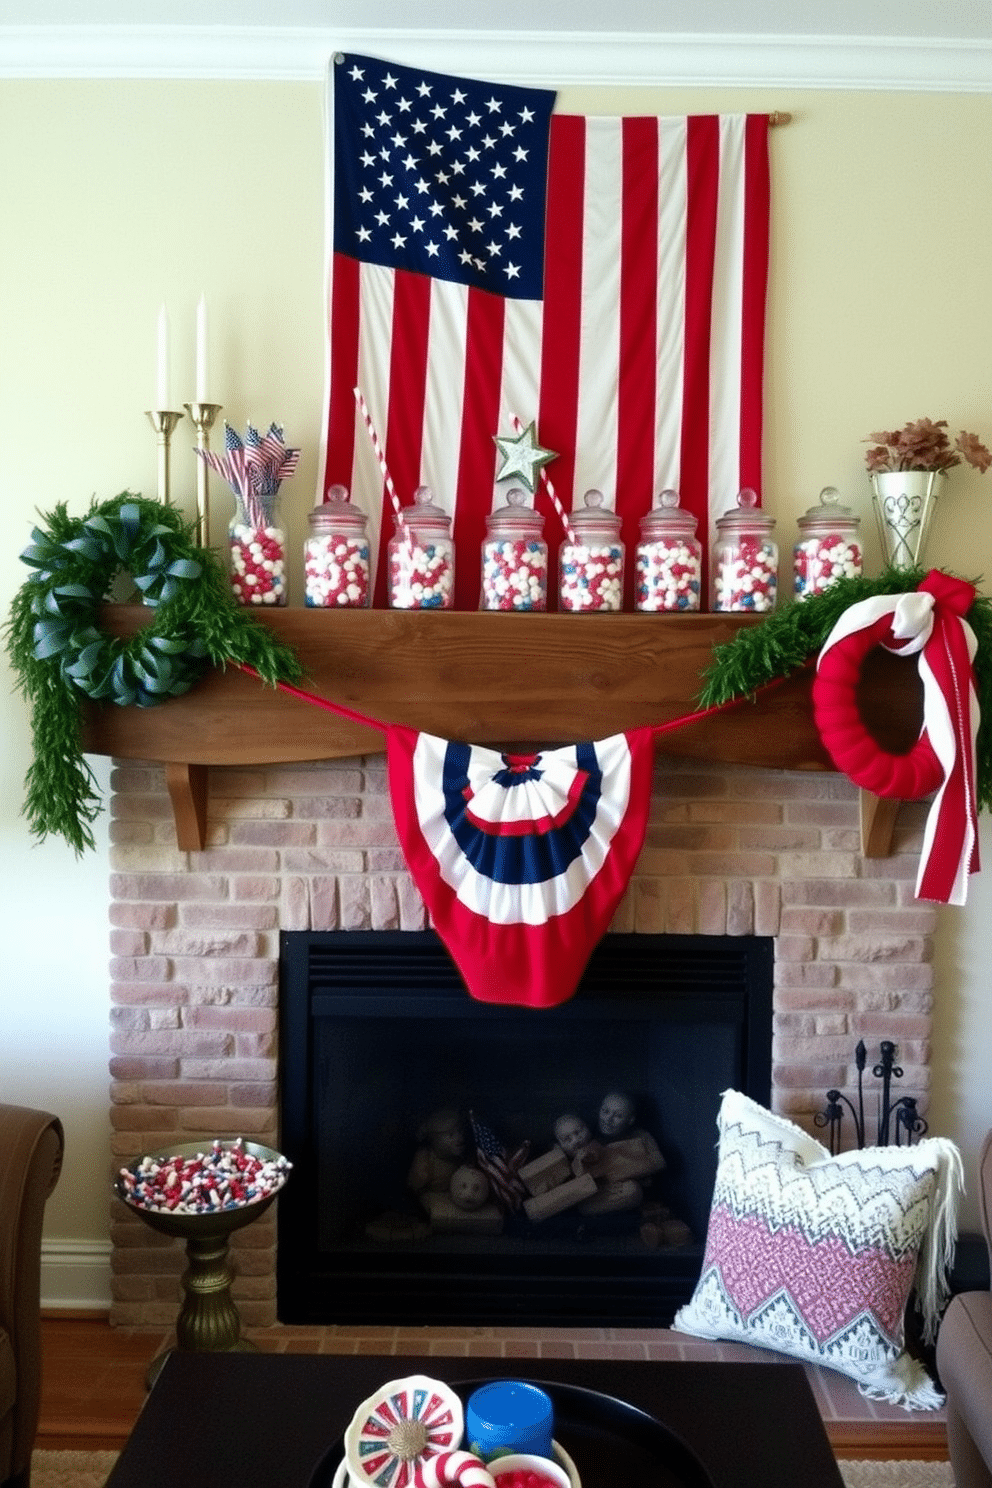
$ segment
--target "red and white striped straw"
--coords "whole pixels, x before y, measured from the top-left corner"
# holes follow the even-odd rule
[[[374,425],[366,402],[360,388],[356,386],[353,390],[353,394],[362,416],[386,486],[397,520],[407,539],[407,543],[412,543],[411,536],[398,495],[387,464],[384,452]]]
[[[567,515],[544,465],[540,469],[540,479],[551,502],[561,522],[569,543],[574,545],[576,541],[574,532]],[[519,433],[523,433],[524,425],[516,414],[511,413],[510,417],[515,430]]]

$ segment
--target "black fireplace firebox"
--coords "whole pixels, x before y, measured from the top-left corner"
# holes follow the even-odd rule
[[[667,1326],[698,1278],[716,1166],[716,1118],[722,1090],[737,1087],[766,1105],[770,1097],[773,941],[769,938],[609,934],[598,944],[575,997],[556,1008],[534,1010],[478,1003],[471,998],[435,933],[426,932],[288,932],[281,934],[281,1147],[295,1167],[278,1205],[278,1317],[285,1323]],[[459,1161],[474,1167],[482,1125],[506,1154],[540,1175],[556,1166],[555,1122],[567,1112],[585,1122],[596,1139],[600,1104],[613,1091],[633,1100],[634,1127],[663,1158],[660,1170],[638,1181],[639,1198],[614,1208],[588,1199],[557,1209],[558,1197],[504,1213],[491,1200],[480,1210],[433,1209],[416,1189],[425,1132],[440,1113],[457,1114],[466,1148]]]

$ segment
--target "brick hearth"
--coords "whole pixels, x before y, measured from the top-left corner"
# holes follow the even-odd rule
[[[277,1060],[278,930],[424,929],[425,911],[399,852],[385,788],[384,760],[379,756],[310,765],[211,770],[208,844],[203,854],[179,852],[162,767],[132,763],[115,769],[112,782],[111,1049],[113,1152],[120,1163],[156,1146],[236,1134],[277,1145]],[[883,1037],[896,1040],[905,1077],[901,1089],[928,1106],[934,909],[913,899],[925,806],[901,806],[890,858],[861,857],[857,792],[843,776],[680,762],[661,757],[656,764],[652,811],[645,848],[612,929],[637,933],[764,935],[776,937],[772,1105],[808,1127],[829,1086],[852,1087],[854,1043],[863,1036],[871,1053]],[[112,1322],[149,1328],[174,1322],[184,1256],[180,1245],[157,1236],[115,1202]],[[245,1323],[257,1327],[275,1322],[275,1223],[271,1213],[235,1236],[238,1277],[233,1291]]]

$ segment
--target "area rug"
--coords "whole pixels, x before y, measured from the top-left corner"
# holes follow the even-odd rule
[[[104,1488],[108,1476],[119,1454],[115,1451],[36,1451],[32,1454],[31,1479],[32,1488]]]
[[[946,1461],[900,1460],[872,1461],[843,1459],[838,1462],[846,1488],[954,1488],[954,1479],[950,1464]]]

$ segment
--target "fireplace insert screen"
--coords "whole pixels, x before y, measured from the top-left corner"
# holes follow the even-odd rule
[[[732,1085],[767,1103],[770,1092],[772,941],[764,938],[607,935],[597,948],[575,998],[557,1008],[533,1010],[479,1004],[469,997],[446,951],[432,932],[289,932],[281,937],[282,1148],[295,1165],[279,1202],[277,1311],[284,1322],[667,1325],[698,1277],[715,1169],[716,1116],[721,1092]]]

